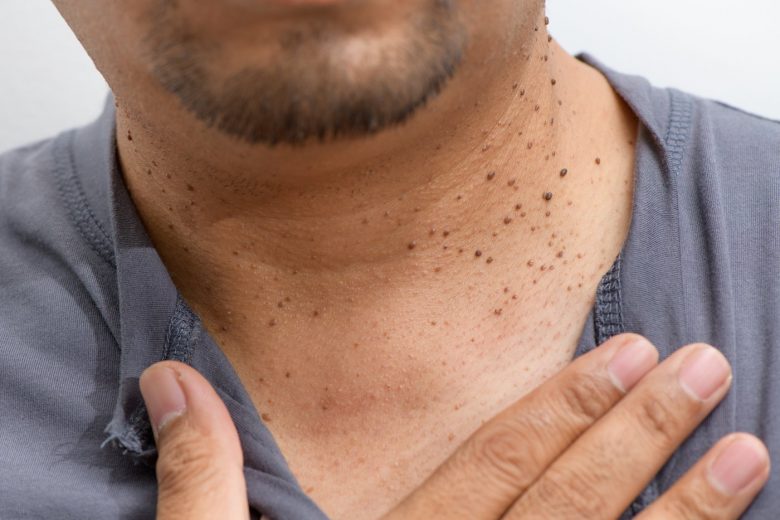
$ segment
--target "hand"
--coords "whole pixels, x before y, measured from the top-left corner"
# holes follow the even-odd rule
[[[152,424],[158,451],[156,470],[158,486],[157,520],[204,520],[208,519],[245,520],[249,518],[247,491],[243,473],[243,455],[237,431],[223,402],[205,378],[190,366],[174,361],[163,361],[149,367],[142,374],[139,383]]]
[[[617,335],[573,363],[477,430],[441,467],[382,520],[439,518],[502,519],[617,518],[649,482],[675,450],[726,394],[732,377],[727,361],[716,349],[700,343],[683,347],[657,366],[657,351],[644,337],[631,333]],[[735,519],[744,511],[767,480],[769,472],[768,452],[759,439],[747,434],[731,434],[722,439],[673,486],[639,516],[642,520]]]
[[[482,426],[417,489],[400,502],[383,520],[446,518],[493,519],[548,518],[615,518],[629,505],[678,446],[726,394],[730,381],[730,369],[725,365],[723,384],[694,378],[681,385],[677,375],[695,373],[684,364],[711,348],[699,343],[683,347],[657,367],[657,351],[637,334],[621,334],[572,362],[569,366]],[[148,368],[139,381],[155,431],[159,454],[157,472],[159,489],[158,520],[223,518],[229,520],[249,517],[239,438],[223,403],[204,378],[191,367],[167,360]],[[641,520],[702,518],[715,519],[737,518],[764,485],[769,473],[768,453],[760,440],[747,434],[734,434],[724,437],[670,489],[640,515]],[[726,361],[720,353],[704,354],[704,372],[717,374],[716,360]],[[701,400],[695,392],[712,394]],[[626,353],[610,362],[618,351]]]

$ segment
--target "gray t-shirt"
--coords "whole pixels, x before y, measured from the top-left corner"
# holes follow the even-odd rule
[[[156,496],[154,443],[137,383],[142,369],[163,358],[187,361],[204,374],[225,401],[236,424],[243,444],[249,500],[255,517],[262,513],[273,519],[323,519],[325,515],[301,489],[229,362],[178,293],[142,226],[116,165],[114,98],[109,93],[102,115],[94,122],[0,156],[0,490],[1,518],[153,518]],[[628,239],[612,267],[603,277],[577,347],[578,356],[621,331],[633,331],[650,338],[664,357],[685,344],[703,340],[719,348],[732,363],[735,378],[728,396],[680,448],[624,515],[628,519],[674,483],[717,439],[735,430],[752,432],[765,440],[772,456],[780,456],[780,414],[772,413],[780,403],[780,186],[780,124],[674,90],[654,88],[641,78],[614,73],[586,55],[580,58],[600,69],[640,118],[633,211]],[[773,464],[770,480],[745,518],[773,518],[780,509],[780,464]]]

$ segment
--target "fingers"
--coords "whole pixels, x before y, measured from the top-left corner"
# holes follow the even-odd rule
[[[646,339],[636,334],[622,334],[612,338],[591,352],[577,359],[555,376],[481,427],[417,490],[409,496],[385,518],[445,518],[494,519],[499,517],[544,471],[553,460],[605,413],[648,371],[657,364],[657,351]]]
[[[703,344],[692,344],[678,350],[642,380],[636,388],[562,454],[515,504],[507,515],[509,519],[543,516],[547,518],[592,517],[617,518],[658,471],[678,446],[717,404],[727,392],[731,379],[730,367],[724,356],[714,348]]]
[[[724,437],[671,488],[638,516],[638,520],[736,519],[744,512],[769,478],[769,454],[761,441],[752,435],[738,433]]]
[[[196,370],[184,364],[165,360],[150,367],[141,375],[140,386],[154,430],[159,456],[156,468],[158,484],[157,520],[191,520],[219,518],[229,520],[248,519],[249,513],[246,490],[243,474],[243,457],[238,435],[227,410],[216,392]]]

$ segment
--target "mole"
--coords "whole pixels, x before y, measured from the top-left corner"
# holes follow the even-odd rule
[[[601,160],[598,156],[595,160],[595,164],[599,165],[601,164]]]
[[[191,184],[187,184],[186,187],[188,191],[194,192],[195,190],[195,189]]]
[[[554,86],[555,86],[557,82],[555,78],[551,79],[551,85]]]
[[[521,217],[525,217],[526,216],[526,212],[522,212],[520,215]]]
[[[271,419],[270,415],[266,413],[262,413],[261,416],[262,420],[266,422],[270,422],[271,420]]]
[[[313,318],[314,317],[318,317],[319,316],[319,312],[318,310],[314,310],[312,313]]]
[[[268,323],[268,326],[271,327],[275,326],[276,324],[276,320],[273,318],[271,318]]]
[[[127,139],[128,141],[132,141],[133,139],[130,131],[128,129],[127,135]]]
[[[503,219],[504,224],[508,224],[512,222],[512,219],[508,216]]]
[[[550,21],[548,16],[545,16],[545,25],[549,25]]]
[[[282,301],[279,301],[277,305],[280,308],[282,308],[284,305]]]
[[[567,175],[568,171],[568,169],[564,168],[560,171],[560,176],[563,177],[565,177]]]
[[[522,204],[516,204],[515,206],[515,210],[520,210],[522,208]]]
[[[534,265],[534,261],[529,259],[527,263],[528,267],[532,267]]]
[[[411,241],[407,246],[409,250],[415,249],[416,245],[415,241]]]
[[[482,251],[478,249],[478,250],[475,251],[475,256],[477,257],[481,257],[482,255]]]
[[[562,250],[558,252],[556,256],[559,258],[563,257],[564,252]]]
[[[287,378],[290,378],[291,376],[291,374],[288,370],[285,374],[286,379]]]
[[[513,82],[512,89],[515,90],[519,87],[517,86],[519,86],[517,82],[515,82],[514,84]]]
[[[543,194],[543,198],[547,201],[551,200],[553,196],[552,192],[546,192]]]
[[[488,181],[493,179],[495,176],[495,171],[492,171],[488,173],[486,177]]]
[[[513,186],[515,184],[516,180],[517,179],[513,179],[515,178],[508,180],[507,183],[508,186]]]
[[[496,309],[494,311],[495,316],[496,315],[501,315],[502,311],[502,309],[500,308]]]
[[[485,262],[489,264],[493,262],[493,258],[492,257],[488,257]]]
[[[552,214],[551,213],[550,211],[546,211],[545,216],[548,217]]]

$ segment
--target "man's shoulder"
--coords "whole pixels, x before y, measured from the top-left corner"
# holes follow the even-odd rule
[[[53,211],[52,202],[57,197],[56,173],[57,167],[56,150],[62,135],[58,134],[0,153],[0,225],[22,219],[32,224],[43,219]],[[48,212],[40,212],[41,204],[49,208]]]
[[[0,278],[0,307],[7,321],[17,316],[22,324],[26,317],[44,314],[51,318],[78,315],[85,307],[71,305],[75,298],[89,306],[104,309],[114,293],[110,290],[113,270],[94,250],[85,234],[83,222],[91,211],[75,173],[77,160],[71,148],[74,128],[0,154]],[[55,327],[51,332],[64,337],[64,330],[55,328],[62,325],[55,319],[50,322]]]
[[[754,114],[720,101],[710,99],[675,88],[656,86],[642,76],[615,71],[590,54],[582,53],[577,57],[603,74],[648,130],[659,147],[670,173],[676,177],[688,173],[705,173],[733,175],[735,169],[739,172],[754,172],[780,177],[777,172],[780,161],[780,121]]]
[[[682,94],[687,97],[691,105],[691,131],[692,145],[700,147],[699,151],[705,156],[722,160],[729,164],[739,165],[740,169],[751,169],[756,168],[777,175],[780,164],[780,121],[755,114],[720,101],[703,98],[688,94]]]
[[[34,177],[39,178],[39,174],[45,171],[51,171],[53,166],[52,153],[56,144],[57,136],[50,136],[0,153],[0,197],[5,198],[13,194],[23,180],[30,182]],[[5,200],[0,209],[7,207]]]
[[[710,209],[724,215],[727,221],[744,232],[754,231],[780,237],[771,216],[780,213],[780,121],[754,114],[726,103],[672,90],[672,96],[676,97],[689,113],[676,125],[670,122],[667,143],[671,148],[670,162],[678,164],[678,169],[672,167],[681,191],[681,201],[694,203],[697,207]],[[679,150],[673,150],[677,143]]]

